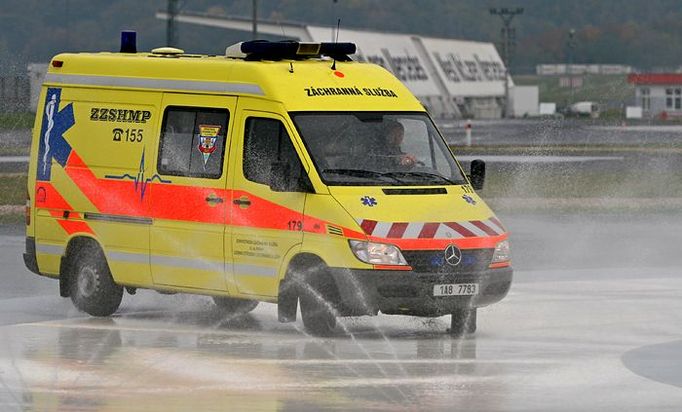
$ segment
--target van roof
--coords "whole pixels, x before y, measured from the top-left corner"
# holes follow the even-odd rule
[[[386,70],[377,65],[352,61],[335,61],[318,57],[299,60],[257,61],[221,56],[185,54],[181,50],[164,48],[150,53],[66,53],[55,56],[50,65],[45,81],[46,86],[79,85],[84,87],[184,91],[261,97],[281,102],[288,111],[332,111],[347,110],[370,111],[424,111],[423,106],[402,83]]]

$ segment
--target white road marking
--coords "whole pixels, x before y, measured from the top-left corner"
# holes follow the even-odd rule
[[[0,158],[0,163],[25,163],[29,162],[29,157],[27,156],[3,156],[1,157]]]
[[[580,162],[603,161],[620,161],[624,160],[624,156],[549,156],[517,155],[489,155],[471,156],[473,155],[459,156],[456,155],[456,158],[461,161],[471,161],[477,159],[481,159],[487,162],[494,163],[498,162],[509,163],[571,163]]]

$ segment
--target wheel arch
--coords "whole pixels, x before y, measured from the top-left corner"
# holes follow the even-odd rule
[[[338,297],[338,290],[335,282],[330,273],[319,270],[327,267],[326,262],[319,256],[313,253],[300,251],[291,256],[286,266],[285,272],[279,284],[278,295],[278,315],[280,322],[292,322],[296,320],[297,307],[302,287],[312,282],[325,285],[325,289],[329,295],[333,299]],[[314,270],[317,266],[318,270]]]

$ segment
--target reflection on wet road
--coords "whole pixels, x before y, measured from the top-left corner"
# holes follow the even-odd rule
[[[214,309],[208,298],[183,295],[163,296],[147,290],[125,298],[120,313],[109,319],[91,318],[75,311],[70,302],[57,296],[57,283],[28,273],[21,265],[22,236],[1,235],[4,288],[0,301],[0,410],[136,411],[209,410],[440,410],[674,410],[682,405],[679,328],[682,318],[682,274],[677,253],[663,233],[680,231],[680,215],[630,216],[571,218],[504,216],[517,248],[515,283],[505,301],[479,311],[479,329],[474,337],[454,340],[444,333],[449,318],[425,319],[397,316],[345,318],[333,338],[319,338],[307,335],[300,324],[278,324],[275,305],[262,304],[247,317],[229,318]],[[629,242],[621,232],[629,221]],[[616,243],[604,242],[610,232]],[[568,268],[572,259],[580,269]]]

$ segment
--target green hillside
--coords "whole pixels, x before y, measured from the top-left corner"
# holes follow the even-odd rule
[[[512,68],[514,73],[530,73],[536,64],[567,61],[568,29],[575,29],[574,62],[627,64],[641,68],[681,66],[682,59],[682,2],[678,0],[574,0],[570,1],[548,0],[485,1],[475,0],[318,0],[259,0],[259,16],[266,19],[296,21],[321,25],[334,25],[339,17],[342,28],[358,28],[498,42],[501,25],[500,19],[489,14],[489,7],[524,7],[524,13],[513,20],[518,42]],[[165,43],[165,22],[155,18],[155,11],[166,9],[167,1],[103,0],[0,0],[0,71],[23,71],[26,62],[45,61],[58,52],[112,50],[118,49],[118,33],[123,29],[138,30],[140,49],[149,49]],[[249,38],[249,33],[179,24],[179,46],[193,52],[223,53],[226,45]],[[252,0],[185,0],[179,2],[182,11],[250,17]]]

